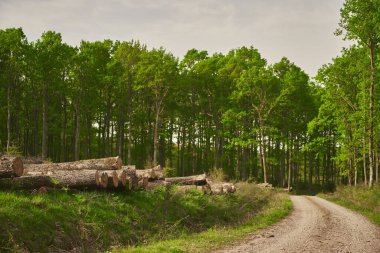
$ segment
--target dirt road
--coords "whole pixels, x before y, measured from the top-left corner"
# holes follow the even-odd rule
[[[380,253],[380,229],[371,223],[364,217],[347,209],[325,200],[318,197],[300,196],[290,196],[294,205],[294,211],[286,218],[282,221],[266,229],[257,232],[226,249],[215,251],[221,253],[276,252],[337,252],[352,253],[357,252],[376,253]]]

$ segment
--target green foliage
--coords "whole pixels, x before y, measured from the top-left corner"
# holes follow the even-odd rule
[[[174,177],[176,172],[176,169],[174,168],[169,167],[165,167],[164,169],[166,177]]]

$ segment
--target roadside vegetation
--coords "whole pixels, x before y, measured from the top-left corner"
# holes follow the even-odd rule
[[[367,217],[374,223],[380,226],[380,186],[378,185],[370,189],[368,187],[361,185],[356,187],[352,187],[342,186],[338,187],[334,193],[324,194],[320,194],[319,196],[343,206],[358,212]]]
[[[183,251],[200,252],[200,246],[205,250],[209,244],[214,247],[237,239],[241,236],[258,228],[274,223],[289,212],[291,205],[286,194],[260,189],[251,184],[238,184],[239,189],[236,194],[228,195],[205,195],[201,192],[196,190],[182,192],[175,188],[160,188],[154,191],[122,192],[89,192],[55,191],[44,194],[33,194],[26,192],[0,192],[0,252],[7,252],[53,252],[76,249],[82,252],[92,252],[121,249],[129,246],[148,245],[152,244],[157,246],[149,246],[146,252],[159,252],[164,247],[174,246]],[[141,252],[142,248],[130,248],[131,252]],[[161,243],[157,243],[163,240],[172,240]]]

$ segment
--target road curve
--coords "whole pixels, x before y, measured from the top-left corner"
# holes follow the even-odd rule
[[[280,222],[266,229],[258,231],[241,241],[227,248],[214,251],[218,253],[279,252],[337,252],[352,253],[357,252],[376,253],[380,253],[380,229],[362,216],[345,208],[318,197],[304,196],[290,196],[294,206],[293,212],[286,218]]]

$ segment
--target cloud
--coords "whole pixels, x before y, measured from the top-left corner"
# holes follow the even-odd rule
[[[334,37],[333,33],[339,21],[339,8],[343,5],[343,0],[195,0],[188,1],[182,0],[68,0],[64,1],[56,0],[1,0],[0,5],[0,28],[17,27],[22,27],[30,40],[36,40],[43,31],[50,30],[61,31],[64,41],[77,46],[81,40],[101,40],[109,38],[115,40],[139,40],[151,47],[157,47],[162,46],[175,55],[181,57],[191,48],[207,49],[210,53],[219,52],[225,53],[236,47],[254,45],[271,64],[285,55],[313,76],[321,65],[330,61],[332,57],[337,55],[344,44],[340,38]]]

